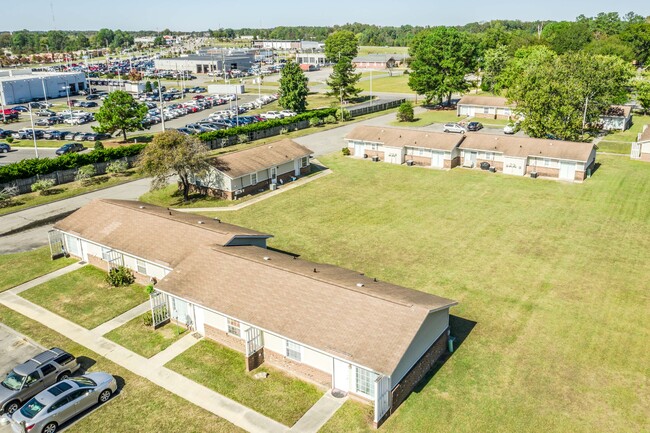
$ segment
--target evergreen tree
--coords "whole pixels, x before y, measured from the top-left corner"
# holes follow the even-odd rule
[[[281,76],[279,83],[279,94],[280,92],[279,104],[282,108],[294,111],[298,113],[305,111],[308,104],[306,100],[309,90],[307,85],[308,79],[298,64],[292,61],[288,61],[282,69]]]

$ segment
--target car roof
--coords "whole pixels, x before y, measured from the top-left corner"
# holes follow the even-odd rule
[[[14,371],[19,374],[24,375],[30,374],[40,366],[48,362],[53,360],[57,357],[66,352],[61,349],[57,348],[52,348],[41,353],[32,358],[24,363],[19,365],[14,368]]]
[[[80,388],[78,384],[73,381],[69,380],[65,380],[59,382],[36,395],[35,398],[40,402],[45,405],[49,405],[57,401],[68,394],[75,390]]]

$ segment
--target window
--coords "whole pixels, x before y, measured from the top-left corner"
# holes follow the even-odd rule
[[[491,152],[486,152],[486,157],[485,155],[486,160],[493,160],[494,158],[494,154]]]
[[[27,376],[25,383],[27,385],[29,385],[36,382],[40,379],[39,373],[36,371],[33,372]]]
[[[484,107],[483,109],[483,113],[485,114],[489,114],[490,109],[488,108],[490,107]]]
[[[371,150],[376,150],[378,149],[378,145],[376,143],[372,143],[371,146]]]
[[[136,259],[137,271],[138,273],[146,275],[147,273],[146,265],[145,261],[138,259]]]
[[[356,367],[356,390],[357,392],[368,396],[374,399],[375,395],[374,383],[378,375],[362,368]]]
[[[549,167],[550,165],[550,159],[546,158],[544,160],[544,165],[545,167]]]
[[[49,413],[54,411],[60,408],[66,404],[70,401],[68,397],[67,396],[63,398],[51,405],[47,412]]]
[[[302,168],[309,166],[309,157],[303,157],[301,160],[301,167],[304,167]]]
[[[301,346],[298,344],[287,340],[286,351],[286,355],[287,357],[296,361],[301,362]]]
[[[250,181],[251,185],[256,185],[258,182],[257,177],[257,173],[252,173],[250,176]]]
[[[43,376],[46,376],[54,372],[57,369],[51,364],[46,364],[41,368],[41,372]]]
[[[231,334],[235,335],[238,337],[241,337],[240,322],[232,319],[228,319],[228,333]]]
[[[271,170],[271,179],[274,180],[275,180],[277,175],[277,171],[275,167],[272,167]]]

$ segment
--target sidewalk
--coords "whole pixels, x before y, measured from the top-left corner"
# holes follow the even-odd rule
[[[93,200],[100,198],[107,198],[131,200],[135,200],[149,190],[150,182],[150,178],[145,178],[122,184],[116,186],[95,191],[27,209],[6,215],[0,216],[0,237],[5,236],[7,234],[26,229],[55,220],[78,209]]]
[[[330,390],[313,406],[303,415],[289,431],[299,433],[317,433],[320,429],[334,414],[343,404],[348,399],[347,395],[345,398],[337,398],[332,395]]]

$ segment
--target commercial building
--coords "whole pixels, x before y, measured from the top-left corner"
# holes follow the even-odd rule
[[[162,58],[154,60],[155,69],[162,70],[191,71],[198,74],[207,73],[223,73],[223,71],[229,72],[233,70],[246,71],[250,69],[255,63],[255,55],[251,52],[240,50],[231,50],[231,51],[215,54],[198,55],[194,54],[173,58]]]
[[[68,93],[72,95],[87,88],[86,78],[84,72],[33,72],[27,68],[20,70],[0,70],[0,102],[5,105],[18,104],[26,103],[38,99],[66,97]]]

